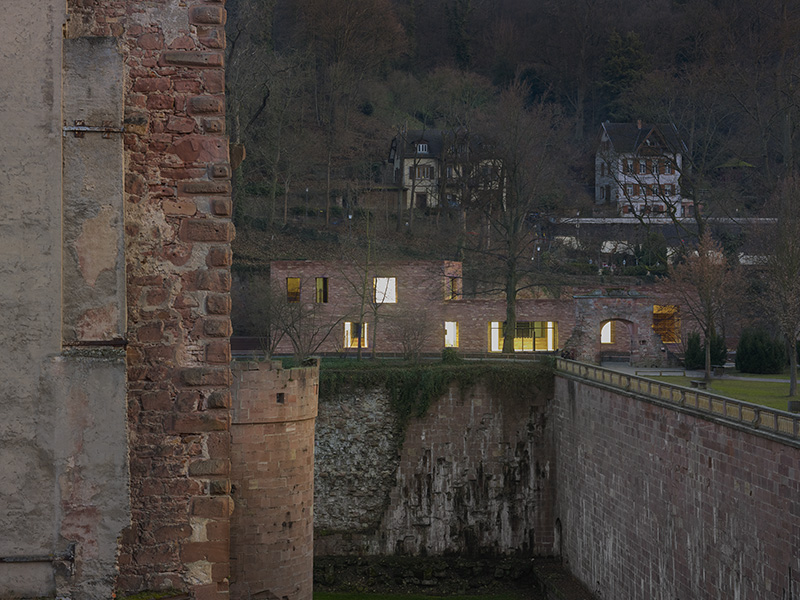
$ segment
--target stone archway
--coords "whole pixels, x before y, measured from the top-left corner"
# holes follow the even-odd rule
[[[662,344],[660,338],[653,329],[653,299],[635,291],[614,289],[605,291],[598,290],[590,294],[574,296],[576,314],[575,327],[571,336],[565,347],[576,360],[599,363],[605,358],[613,358],[625,360],[630,364],[640,366],[661,364],[664,360],[664,354],[660,351]],[[613,323],[614,332],[605,331],[605,335],[610,337],[609,343],[603,343],[604,329],[608,323]]]
[[[600,346],[599,355],[599,362],[622,362],[630,364],[631,358],[635,353],[636,349],[635,344],[637,327],[635,323],[628,319],[616,318],[611,318],[600,323],[600,329],[599,342]]]

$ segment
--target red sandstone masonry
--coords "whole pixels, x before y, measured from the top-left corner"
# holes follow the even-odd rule
[[[219,441],[230,429],[230,321],[230,243],[234,234],[229,210],[210,210],[205,194],[212,194],[227,207],[230,203],[228,144],[224,134],[224,3],[219,0],[147,3],[130,0],[68,0],[68,36],[117,36],[126,65],[124,133],[128,294],[128,369],[132,524],[121,542],[117,588],[121,596],[148,589],[178,588],[190,592],[194,598],[228,598],[230,496],[228,445]]]
[[[313,498],[314,424],[317,413],[318,367],[283,370],[278,362],[236,364],[234,371],[234,423],[232,427],[232,479],[236,504],[232,519],[231,542],[232,573],[231,596],[233,600],[245,600],[259,593],[290,600],[311,600],[313,560]]]
[[[558,377],[553,412],[557,454],[556,514],[562,529],[562,557],[570,570],[604,598],[728,598],[779,600],[800,588],[800,448],[745,431],[590,385]]]

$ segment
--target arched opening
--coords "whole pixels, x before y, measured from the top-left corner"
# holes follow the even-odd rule
[[[610,319],[600,323],[600,362],[630,362],[633,349],[633,325],[630,321],[622,319]]]

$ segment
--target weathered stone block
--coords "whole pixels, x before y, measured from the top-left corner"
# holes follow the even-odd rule
[[[222,459],[209,459],[195,462],[189,464],[189,474],[193,476],[224,475],[229,475],[230,471],[230,461]]]
[[[231,195],[231,185],[229,181],[211,180],[198,180],[196,181],[181,181],[178,186],[179,194],[189,194],[212,195],[220,194]]]
[[[206,219],[184,219],[181,223],[179,234],[181,240],[195,242],[224,242],[228,243],[234,239],[234,227],[232,223],[228,221],[221,221]]]
[[[222,315],[230,314],[232,306],[231,298],[229,294],[208,294],[206,301],[206,309],[209,314]]]
[[[180,50],[170,50],[162,53],[160,63],[166,65],[170,65],[196,67],[223,67],[223,56],[221,52],[182,51]]]
[[[224,25],[226,18],[226,12],[223,7],[210,5],[193,6],[190,10],[190,22],[197,25]]]
[[[181,370],[181,380],[184,385],[191,386],[209,386],[228,387],[231,382],[231,374],[229,368],[210,367],[192,367]]]
[[[224,108],[224,98],[216,95],[204,95],[190,98],[189,103],[189,112],[192,114],[218,114],[223,112]]]

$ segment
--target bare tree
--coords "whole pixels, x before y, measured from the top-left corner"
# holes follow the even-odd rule
[[[404,359],[417,362],[423,349],[431,339],[434,331],[433,321],[427,311],[406,309],[390,317],[387,323],[387,328],[400,343]]]
[[[479,252],[488,262],[489,271],[502,273],[502,292],[506,301],[506,315],[503,344],[503,353],[513,353],[516,328],[516,302],[519,291],[536,284],[531,276],[539,265],[534,260],[538,235],[536,221],[553,212],[561,197],[558,190],[565,180],[562,170],[560,120],[555,107],[542,101],[528,106],[528,86],[516,81],[502,95],[483,132],[485,155],[476,157],[477,174],[484,176],[477,195],[486,228]]]
[[[800,179],[796,176],[790,176],[785,179],[775,196],[777,218],[769,233],[763,237],[771,241],[771,251],[765,258],[764,272],[766,292],[759,297],[767,313],[776,320],[787,344],[790,361],[790,385],[789,396],[794,397],[797,393],[797,341],[800,336]]]
[[[712,239],[710,232],[706,231],[700,239],[696,252],[689,254],[686,261],[670,268],[668,277],[662,284],[666,296],[674,299],[674,303],[688,310],[689,315],[704,334],[705,366],[705,380],[711,380],[711,341],[723,326],[723,319],[727,305],[734,302],[739,295],[738,275],[726,258],[720,245]]]

